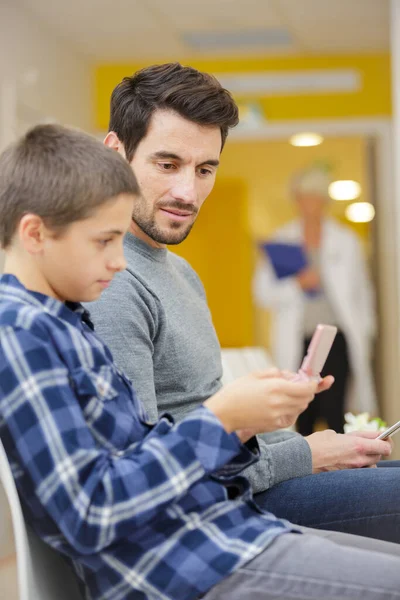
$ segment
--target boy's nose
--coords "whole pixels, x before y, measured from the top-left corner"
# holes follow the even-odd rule
[[[113,270],[114,271],[119,272],[125,269],[127,265],[126,259],[125,259],[124,255],[122,255],[112,261],[109,262],[109,268]]]

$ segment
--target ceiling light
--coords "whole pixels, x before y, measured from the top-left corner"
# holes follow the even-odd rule
[[[209,50],[225,48],[252,47],[257,47],[261,46],[268,47],[287,47],[292,45],[292,35],[285,29],[256,29],[248,30],[238,29],[240,30],[197,32],[198,31],[187,32],[183,34],[183,39],[185,43],[197,50]]]
[[[346,93],[359,91],[362,87],[361,77],[357,70],[353,69],[309,69],[304,70],[277,72],[266,71],[225,73],[220,71],[214,73],[221,85],[235,95],[266,96],[310,95],[332,93]],[[204,50],[211,49],[205,46]]]
[[[345,213],[348,220],[352,222],[359,223],[366,223],[372,221],[375,215],[375,210],[373,205],[367,202],[356,202],[349,205],[346,209]]]
[[[361,193],[361,187],[359,183],[355,181],[351,180],[339,180],[332,182],[329,186],[329,195],[332,199],[340,201],[346,201],[353,200],[359,197]]]
[[[297,147],[308,147],[320,145],[323,141],[323,137],[321,135],[313,133],[301,133],[291,136],[289,142],[290,144]]]

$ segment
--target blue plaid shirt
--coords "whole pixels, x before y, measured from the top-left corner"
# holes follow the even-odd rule
[[[247,481],[237,473],[256,459],[257,451],[241,444],[236,434],[227,434],[216,417],[206,407],[200,407],[178,424],[166,414],[155,424],[149,423],[130,383],[114,364],[109,350],[95,334],[87,312],[80,304],[63,303],[41,294],[27,291],[11,274],[0,277],[0,432],[13,472],[27,518],[43,540],[69,558],[79,577],[85,583],[88,598],[99,600],[180,599],[196,598],[264,550],[275,537],[289,530],[291,525],[256,508]]]

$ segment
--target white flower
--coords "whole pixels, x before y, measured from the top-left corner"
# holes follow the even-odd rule
[[[345,414],[345,419],[346,423],[344,426],[344,432],[349,433],[355,431],[367,430],[374,431],[379,431],[385,427],[385,423],[381,419],[377,418],[370,420],[370,416],[368,412],[361,413],[357,415],[351,414],[353,413],[349,412]]]

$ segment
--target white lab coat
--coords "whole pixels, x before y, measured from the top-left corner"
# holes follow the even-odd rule
[[[346,404],[346,408],[355,412],[367,411],[376,415],[376,397],[371,366],[371,350],[376,327],[375,311],[372,288],[361,247],[357,237],[352,231],[333,220],[328,219],[323,222],[320,263],[320,274],[323,287],[337,318],[339,327],[345,335],[348,346],[352,379]],[[263,257],[257,266],[253,283],[254,298],[258,306],[271,310],[272,316],[271,347],[275,363],[278,367],[295,371],[301,362],[303,347],[303,332],[302,327],[305,302],[305,295],[294,277],[288,277],[278,281],[268,260]],[[303,244],[303,232],[301,220],[294,220],[278,231],[273,240],[277,242]]]

